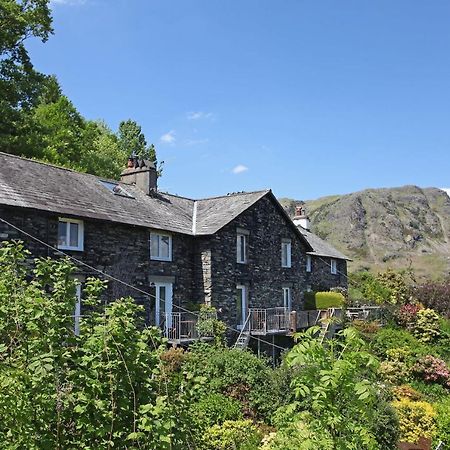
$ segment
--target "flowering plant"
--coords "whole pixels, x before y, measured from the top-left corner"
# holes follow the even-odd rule
[[[431,355],[426,355],[418,360],[418,361],[413,367],[413,372],[428,382],[438,383],[450,388],[450,371],[445,362],[442,360]]]

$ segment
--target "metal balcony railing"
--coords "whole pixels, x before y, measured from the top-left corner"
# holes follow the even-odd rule
[[[258,334],[262,335],[280,333],[286,333],[290,331],[290,315],[291,311],[287,308],[283,307],[274,307],[272,308],[252,308],[249,310],[250,318],[250,330],[252,334]]]
[[[208,338],[213,336],[212,327],[205,326],[207,321],[218,318],[217,317],[216,313],[201,313],[200,318],[198,312],[174,312],[170,313],[163,313],[159,325],[163,332],[164,337],[166,337],[170,343],[178,343],[189,342],[203,338]]]

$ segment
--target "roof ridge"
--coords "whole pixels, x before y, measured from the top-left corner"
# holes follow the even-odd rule
[[[217,196],[200,198],[195,200],[196,201],[210,200],[222,198],[227,198],[235,196],[244,195],[254,194],[261,193],[267,194],[267,193],[271,192],[271,189],[262,189],[264,190],[250,191],[245,191],[230,193],[223,195],[219,195]]]

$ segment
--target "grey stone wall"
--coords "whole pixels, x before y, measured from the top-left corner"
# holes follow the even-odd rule
[[[269,198],[265,197],[239,216],[213,236],[211,242],[212,264],[212,305],[221,310],[219,317],[233,327],[237,326],[236,309],[236,284],[244,284],[248,290],[249,307],[270,307],[283,306],[282,286],[290,286],[292,291],[292,309],[297,310],[302,307],[304,290],[306,290],[305,247],[293,229],[279,212],[274,204]],[[248,262],[244,264],[237,263],[236,248],[236,238],[237,228],[248,231]],[[292,261],[291,268],[282,268],[281,263],[281,245],[283,239],[290,239],[292,247]]]
[[[330,266],[331,262],[331,258],[324,257],[312,256],[311,266],[312,270],[307,273],[306,283],[310,286],[313,291],[327,291],[333,288],[338,287],[347,288],[348,284],[347,279],[347,260],[337,259],[337,274],[332,274]]]
[[[99,221],[84,220],[84,251],[63,251],[82,261],[121,280],[146,292],[149,291],[151,277],[172,277],[174,282],[173,287],[173,304],[186,306],[193,297],[193,269],[194,265],[193,240],[190,236],[172,234],[172,243],[173,257],[171,262],[150,260],[149,251],[149,229]],[[0,216],[6,220],[54,247],[57,247],[58,215],[18,208],[0,207]],[[22,239],[34,257],[61,257],[59,253],[47,248],[0,221],[0,240]],[[147,318],[151,319],[151,314],[154,309],[154,302],[149,297],[110,279],[105,297],[109,300],[131,295],[139,303],[145,305]],[[102,277],[96,272],[80,265],[78,272],[83,278],[89,276]]]

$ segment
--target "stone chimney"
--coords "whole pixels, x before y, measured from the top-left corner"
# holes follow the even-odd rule
[[[148,160],[140,159],[133,155],[128,158],[127,168],[121,173],[121,182],[127,184],[134,185],[147,195],[153,195],[157,190],[157,172],[154,163]]]
[[[310,231],[310,222],[309,218],[306,214],[306,212],[305,207],[300,205],[301,206],[296,206],[295,211],[295,215],[293,219],[292,219],[294,223],[297,227],[299,226],[308,231]]]

